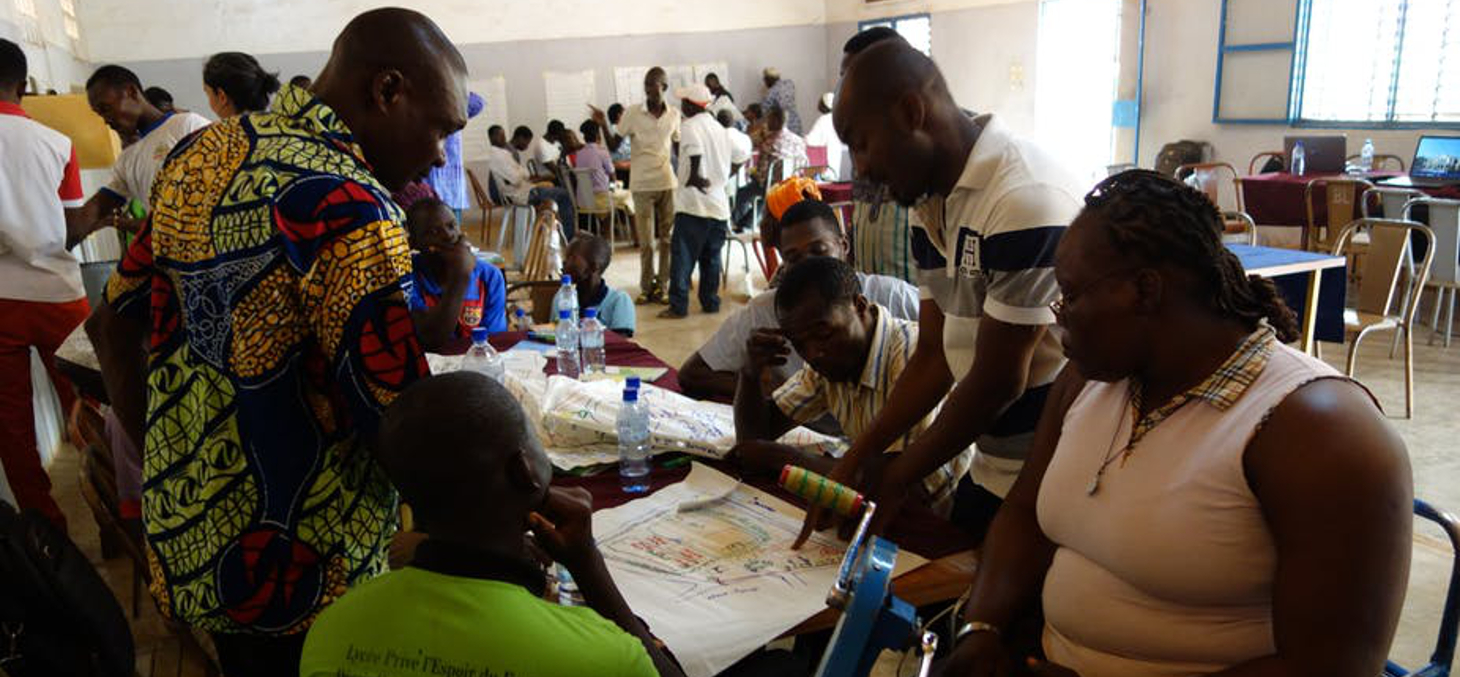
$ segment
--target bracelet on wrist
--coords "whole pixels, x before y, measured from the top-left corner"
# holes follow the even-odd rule
[[[959,628],[954,639],[955,644],[969,635],[977,633],[992,633],[996,638],[1001,637],[1001,630],[996,626],[987,622],[977,621],[972,621],[966,623]]]

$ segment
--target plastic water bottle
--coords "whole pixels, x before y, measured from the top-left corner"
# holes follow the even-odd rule
[[[488,341],[488,329],[481,327],[472,329],[472,346],[464,356],[460,368],[467,371],[475,371],[486,375],[499,383],[503,383],[505,376],[505,368],[501,357]]]
[[[649,433],[647,412],[639,401],[639,390],[626,387],[623,394],[623,400],[617,421],[621,486],[624,493],[645,493],[649,487]]]
[[[568,309],[558,310],[558,321],[556,329],[557,367],[558,374],[575,379],[580,376],[581,366],[578,338],[578,329]]]
[[[597,318],[597,308],[591,307],[583,310],[583,318],[580,323],[579,338],[582,355],[582,369],[585,374],[604,373],[606,369],[605,362],[605,349],[604,326]]]
[[[1303,145],[1301,141],[1294,143],[1290,165],[1290,172],[1294,175],[1304,175],[1306,172],[1305,153]]]
[[[577,294],[572,282],[572,276],[565,273],[562,277],[562,284],[559,290],[555,295],[553,301],[553,313],[559,313],[563,310],[569,310],[572,321],[576,324],[579,320],[579,310]]]
[[[515,309],[514,317],[512,321],[512,327],[514,331],[525,332],[530,332],[533,327],[531,319],[526,314],[525,310],[519,307]]]
[[[1360,169],[1364,172],[1370,172],[1373,170],[1375,149],[1371,139],[1366,138],[1361,151],[1359,163]]]

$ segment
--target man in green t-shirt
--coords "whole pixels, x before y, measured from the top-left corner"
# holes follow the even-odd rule
[[[409,387],[393,404],[380,423],[379,456],[382,467],[414,511],[419,528],[428,534],[408,567],[356,587],[321,613],[305,641],[300,677],[422,677],[444,675],[463,677],[558,677],[581,674],[608,677],[682,677],[682,671],[659,649],[645,625],[631,612],[610,576],[591,534],[591,498],[585,490],[550,487],[551,466],[519,405],[501,385],[477,372],[456,372],[427,378]],[[565,607],[544,600],[545,574],[528,552],[525,533],[530,528],[537,546],[569,569],[589,606]]]

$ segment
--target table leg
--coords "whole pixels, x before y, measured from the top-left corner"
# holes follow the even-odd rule
[[[1318,310],[1321,278],[1322,270],[1315,270],[1309,274],[1309,283],[1305,303],[1305,307],[1301,319],[1300,349],[1310,355],[1317,356],[1315,335]]]

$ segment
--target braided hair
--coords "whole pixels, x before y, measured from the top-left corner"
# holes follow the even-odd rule
[[[1187,271],[1196,281],[1195,297],[1216,314],[1237,319],[1254,328],[1266,318],[1281,341],[1290,342],[1299,338],[1297,318],[1268,278],[1246,275],[1239,260],[1220,240],[1224,227],[1220,211],[1205,194],[1171,178],[1150,170],[1132,169],[1107,178],[1087,194],[1080,219],[1098,218],[1114,250],[1150,265],[1165,264]]]

